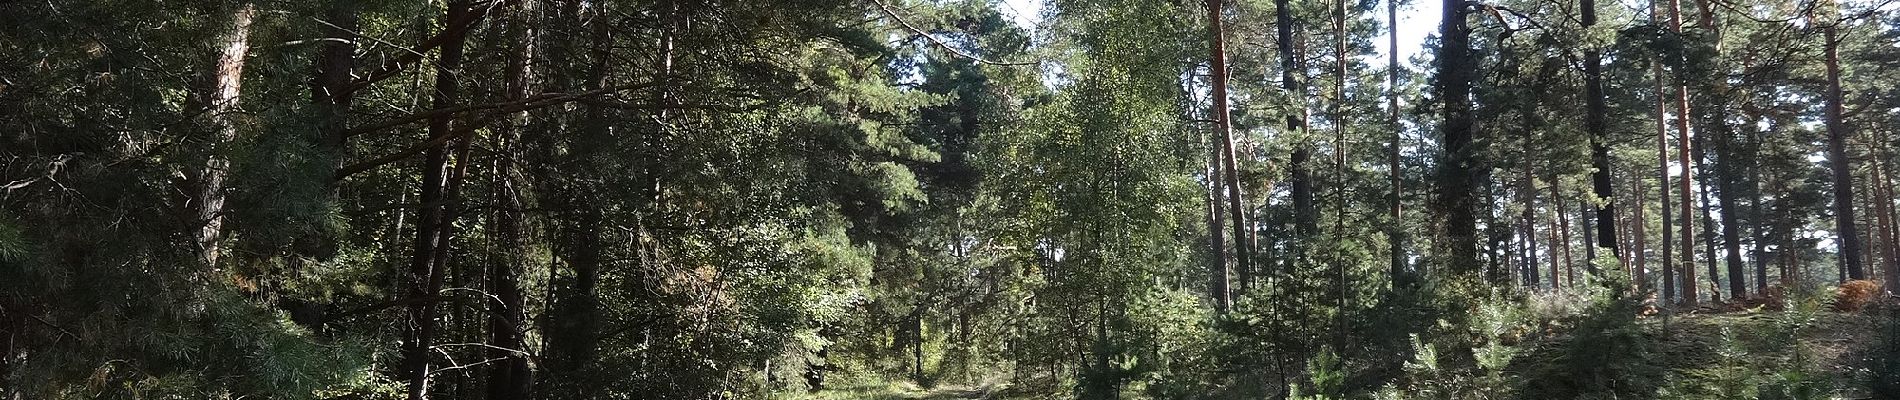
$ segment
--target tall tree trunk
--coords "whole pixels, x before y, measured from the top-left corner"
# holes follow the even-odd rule
[[[408,272],[410,283],[408,294],[411,299],[432,298],[440,287],[444,277],[442,251],[453,217],[445,205],[454,200],[448,189],[452,186],[448,158],[451,143],[444,143],[426,150],[420,201],[423,205],[417,223],[417,231],[413,255]],[[404,377],[408,384],[407,395],[408,400],[420,400],[428,398],[430,348],[437,330],[435,301],[423,301],[409,307],[407,324],[408,334],[403,343]],[[440,109],[454,106],[459,95],[458,76],[464,41],[457,38],[445,43],[440,50],[431,107]],[[443,115],[428,119],[428,137],[447,137],[455,128],[452,115]],[[470,10],[467,1],[456,1],[449,4],[443,21],[459,21]],[[465,148],[466,140],[455,140],[457,148]]]
[[[1521,199],[1523,209],[1520,216],[1522,226],[1525,248],[1520,258],[1523,268],[1530,278],[1527,284],[1533,287],[1541,287],[1539,281],[1543,272],[1538,266],[1538,235],[1536,231],[1537,221],[1535,212],[1536,208],[1536,191],[1534,187],[1533,174],[1527,163],[1518,181],[1518,195]],[[1557,287],[1558,281],[1553,267],[1550,277],[1550,283],[1553,288]],[[1507,261],[1503,265],[1515,265]]]
[[[1765,188],[1770,186],[1763,179],[1761,171],[1762,163],[1762,136],[1759,128],[1749,127],[1747,131],[1747,150],[1750,162],[1747,167],[1749,177],[1747,185],[1750,191],[1749,214],[1752,246],[1751,253],[1752,260],[1755,264],[1756,288],[1758,296],[1766,297],[1768,288],[1768,274],[1769,254],[1766,248],[1771,241],[1772,230],[1768,222],[1770,220],[1762,206],[1765,199]],[[1760,119],[1758,115],[1748,115],[1751,121]]]
[[[597,291],[606,256],[601,229],[606,223],[597,188],[567,182],[565,189],[575,203],[566,207],[570,212],[561,235],[566,243],[563,253],[573,277],[572,286],[561,292],[554,307],[547,349],[549,374],[562,376],[564,386],[551,398],[594,398],[599,385],[585,378],[592,374],[597,355],[602,312]],[[593,7],[585,17],[574,1],[564,13],[569,20],[584,22],[589,32],[585,86],[589,91],[608,87],[609,69],[614,63],[608,57],[614,40],[607,10]],[[585,104],[574,159],[585,164],[597,150],[585,144],[609,141],[610,127],[606,122],[606,111],[602,105]]]
[[[1753,243],[1751,254],[1755,265],[1756,289],[1758,295],[1765,296],[1768,289],[1768,267],[1770,255],[1766,248],[1770,242],[1772,231],[1766,223],[1767,217],[1761,206],[1764,199],[1757,184],[1757,189],[1750,202],[1751,213],[1751,236]],[[1759,183],[1759,173],[1757,172],[1755,181]]]
[[[1715,179],[1721,223],[1721,240],[1728,269],[1730,299],[1746,299],[1745,266],[1742,260],[1738,217],[1741,212],[1737,204],[1739,174],[1735,165],[1740,161],[1734,141],[1735,134],[1727,122],[1728,112],[1727,99],[1730,92],[1722,52],[1720,24],[1716,19],[1715,6],[1711,0],[1699,0],[1697,4],[1701,12],[1700,27],[1713,42],[1714,53],[1713,61],[1719,68],[1714,68],[1709,80],[1708,95],[1711,100],[1707,112],[1704,144],[1712,147],[1717,161],[1711,165],[1715,176],[1705,179]],[[1711,281],[1715,279],[1715,254],[1713,233],[1705,232],[1711,243],[1709,251]],[[1703,213],[1706,226],[1713,226],[1710,212],[1704,199]],[[1706,184],[1702,196],[1706,199],[1708,191]]]
[[[912,382],[921,382],[925,380],[923,345],[926,338],[924,330],[924,317],[927,310],[926,306],[919,306],[918,310],[912,314],[910,331],[913,336],[909,342],[912,358]]]
[[[1483,173],[1474,139],[1474,118],[1471,91],[1476,71],[1470,53],[1470,34],[1465,19],[1467,2],[1460,0],[1446,0],[1443,5],[1439,54],[1437,58],[1439,73],[1439,96],[1443,104],[1443,159],[1439,166],[1438,207],[1445,211],[1444,236],[1441,242],[1448,274],[1454,276],[1477,275],[1483,262],[1480,257],[1477,219],[1479,183]]]
[[[1551,184],[1551,190],[1554,203],[1553,213],[1556,214],[1559,224],[1559,243],[1561,244],[1566,275],[1566,280],[1571,287],[1576,287],[1578,278],[1576,271],[1576,264],[1570,241],[1571,235],[1569,227],[1568,208],[1560,192],[1560,177],[1553,177]]]
[[[1390,277],[1395,284],[1401,281],[1407,262],[1407,253],[1405,249],[1405,233],[1402,204],[1403,189],[1401,160],[1403,136],[1403,127],[1400,122],[1399,95],[1399,74],[1400,66],[1398,56],[1398,29],[1389,29],[1388,66],[1388,85],[1387,96],[1389,116],[1388,124],[1391,131],[1390,148],[1388,152],[1390,191],[1389,203],[1391,220],[1387,233],[1391,255]],[[1399,0],[1386,0],[1386,6],[1388,27],[1396,27],[1396,5]]]
[[[1717,243],[1715,235],[1715,225],[1709,197],[1709,179],[1712,174],[1706,173],[1709,167],[1706,158],[1708,139],[1702,135],[1697,136],[1703,146],[1698,146],[1695,163],[1697,170],[1703,172],[1697,175],[1698,212],[1701,218],[1701,224],[1702,230],[1700,235],[1703,239],[1707,276],[1709,280],[1710,296],[1712,302],[1720,303],[1720,288],[1717,253]],[[1712,134],[1709,130],[1703,134]]]
[[[1733,148],[1732,141],[1728,134],[1718,133],[1717,146],[1723,156],[1715,166],[1721,186],[1718,198],[1722,218],[1721,231],[1726,260],[1730,294],[1731,299],[1738,300],[1747,298],[1745,277],[1747,269],[1742,256],[1740,232],[1741,223],[1737,215],[1742,213],[1737,197],[1741,194],[1738,179],[1734,164],[1738,162]]]
[[[1542,276],[1543,272],[1538,266],[1536,252],[1537,244],[1536,223],[1532,213],[1527,209],[1520,218],[1520,235],[1521,239],[1516,241],[1515,260],[1508,260],[1504,263],[1518,269],[1518,275],[1523,276],[1522,280],[1524,285],[1534,288],[1542,287]]]
[[[1223,163],[1222,150],[1218,137],[1213,137],[1209,142],[1208,165],[1206,169],[1207,183],[1206,204],[1207,220],[1209,232],[1209,283],[1210,297],[1218,306],[1222,303],[1221,288],[1224,284],[1228,262],[1225,234],[1225,212],[1223,190],[1225,186],[1221,171]]]
[[[1699,300],[1695,266],[1694,190],[1693,186],[1694,172],[1691,158],[1692,138],[1689,126],[1689,104],[1687,85],[1681,80],[1687,62],[1679,56],[1675,59],[1674,72],[1678,77],[1675,87],[1677,143],[1676,151],[1677,161],[1681,166],[1681,176],[1678,182],[1678,207],[1680,234],[1680,244],[1678,249],[1681,255],[1679,263],[1681,269],[1681,303],[1692,308]],[[1671,29],[1681,37],[1683,19],[1680,7],[1681,0],[1670,0]]]
[[[1783,226],[1778,229],[1781,238],[1780,263],[1779,277],[1784,290],[1794,290],[1797,279],[1800,273],[1798,262],[1800,256],[1799,249],[1795,249],[1795,237],[1792,227]],[[1781,221],[1786,221],[1794,217],[1785,210],[1778,210]]]
[[[214,49],[211,63],[205,72],[204,86],[197,99],[210,121],[211,134],[209,141],[211,152],[195,183],[197,191],[193,199],[198,227],[196,238],[200,259],[207,265],[216,265],[221,257],[226,183],[231,163],[225,154],[238,139],[236,116],[241,92],[242,76],[255,7],[249,1],[238,4],[230,13],[228,23],[213,41]]]
[[[334,1],[327,12],[325,27],[329,28],[324,34],[337,40],[327,40],[319,44],[320,50],[314,61],[315,73],[311,83],[312,102],[317,110],[317,130],[320,136],[318,140],[327,156],[333,160],[332,168],[342,168],[348,152],[348,118],[354,95],[352,88],[352,72],[355,67],[356,33],[358,17],[354,1]],[[336,196],[336,183],[333,179],[331,196]]]
[[[1880,145],[1881,154],[1879,167],[1882,172],[1882,178],[1876,183],[1881,189],[1880,202],[1886,209],[1883,213],[1890,221],[1884,228],[1887,232],[1888,247],[1894,249],[1895,259],[1889,261],[1886,271],[1888,282],[1900,282],[1900,214],[1896,214],[1895,205],[1894,180],[1892,164],[1893,155],[1887,141],[1881,140]]]
[[[1866,271],[1867,279],[1878,279],[1885,277],[1876,269],[1885,263],[1886,259],[1884,255],[1886,251],[1885,242],[1879,238],[1883,231],[1878,222],[1878,207],[1876,203],[1880,193],[1871,181],[1880,179],[1874,168],[1864,168],[1865,174],[1856,182],[1857,192],[1864,195],[1858,196],[1857,213],[1862,219],[1857,221],[1858,226],[1871,227],[1871,231],[1864,231],[1862,238],[1863,248],[1867,268],[1874,269]],[[1871,148],[1863,146],[1861,150],[1862,154],[1867,155],[1872,154]]]
[[[1592,249],[1597,245],[1607,247],[1612,255],[1616,254],[1617,243],[1615,217],[1615,198],[1612,184],[1607,126],[1607,108],[1603,91],[1601,64],[1602,60],[1601,52],[1593,46],[1584,51],[1585,94],[1586,100],[1585,129],[1591,138],[1592,190],[1598,202],[1595,211],[1596,239]],[[1586,31],[1597,24],[1596,0],[1581,0],[1581,24]],[[1588,268],[1592,274],[1598,273],[1592,261]]]
[[[1827,86],[1825,96],[1825,121],[1828,134],[1828,155],[1833,183],[1833,207],[1835,215],[1839,261],[1848,279],[1858,280],[1866,277],[1860,261],[1860,240],[1854,213],[1854,191],[1852,182],[1851,161],[1847,152],[1846,143],[1849,133],[1843,117],[1843,92],[1841,86],[1841,71],[1838,50],[1840,39],[1836,20],[1823,26]]]
[[[489,315],[489,359],[502,359],[490,368],[487,378],[486,399],[526,399],[530,393],[532,378],[525,346],[525,297],[520,282],[521,270],[526,267],[525,242],[522,234],[523,204],[516,180],[517,172],[514,161],[522,152],[518,144],[521,130],[527,122],[527,112],[522,112],[506,120],[497,131],[495,148],[502,156],[494,165],[493,177],[494,203],[497,208],[492,223],[493,239],[500,254],[489,268],[489,289],[495,296],[495,304]],[[508,50],[504,65],[505,95],[509,101],[519,101],[528,97],[535,36],[532,20],[534,2],[526,2],[522,7],[511,11],[504,23]]]
[[[1284,121],[1286,134],[1294,138],[1294,148],[1289,161],[1291,196],[1294,204],[1296,227],[1295,250],[1291,262],[1298,263],[1309,255],[1304,252],[1313,236],[1317,233],[1318,213],[1314,198],[1314,189],[1309,165],[1311,156],[1310,141],[1305,136],[1307,128],[1306,108],[1301,104],[1297,110],[1287,112]],[[1292,6],[1290,0],[1275,0],[1276,20],[1276,47],[1281,68],[1281,89],[1294,99],[1305,99],[1305,91],[1302,61],[1295,49],[1295,22],[1292,16]]]
[[[1632,274],[1635,288],[1638,293],[1645,293],[1653,287],[1649,284],[1647,263],[1648,257],[1647,249],[1648,244],[1646,211],[1648,189],[1644,183],[1643,174],[1632,171],[1627,176],[1630,183],[1628,191],[1632,200],[1630,210],[1629,228],[1630,258],[1632,262]]]
[[[1578,219],[1581,225],[1579,236],[1585,246],[1583,246],[1585,251],[1584,264],[1588,273],[1594,276],[1599,273],[1592,261],[1597,257],[1597,247],[1594,239],[1595,228],[1592,223],[1593,215],[1590,203],[1580,204]]]
[[[1673,237],[1669,168],[1668,122],[1664,88],[1666,78],[1661,63],[1652,62],[1652,71],[1655,81],[1654,89],[1658,99],[1655,116],[1657,127],[1659,192],[1661,228],[1660,268],[1662,272],[1662,303],[1673,304],[1676,298],[1676,285],[1672,235]],[[1661,24],[1660,12],[1655,0],[1651,0],[1651,19],[1653,24]]]
[[[1207,135],[1202,137],[1207,162],[1204,170],[1205,182],[1205,214],[1208,232],[1208,255],[1207,260],[1209,297],[1211,301],[1218,302],[1217,289],[1223,276],[1219,271],[1225,269],[1228,262],[1225,228],[1226,209],[1223,192],[1225,188],[1222,171],[1223,162],[1221,140],[1216,131],[1210,129]],[[1185,117],[1190,120],[1201,119],[1212,120],[1212,106],[1197,112],[1191,109]],[[1186,98],[1192,94],[1185,85],[1180,94]],[[1247,284],[1243,279],[1242,286]]]
[[[1562,216],[1561,212],[1551,213],[1546,222],[1549,225],[1547,229],[1548,241],[1546,252],[1549,259],[1551,286],[1553,292],[1561,292],[1567,284],[1575,284],[1567,280],[1568,276],[1564,272],[1567,267],[1560,257],[1563,255],[1559,245],[1565,238],[1560,235],[1562,223],[1560,220]]]
[[[1209,24],[1210,70],[1212,77],[1212,115],[1216,131],[1221,138],[1224,175],[1228,191],[1229,213],[1234,226],[1232,234],[1235,241],[1235,268],[1248,269],[1252,254],[1245,239],[1247,227],[1242,190],[1239,181],[1234,139],[1229,118],[1227,61],[1224,46],[1224,30],[1222,22],[1223,0],[1207,0]],[[1214,288],[1217,310],[1224,312],[1232,305],[1228,286],[1229,272],[1224,263],[1214,271]]]
[[[600,323],[599,302],[596,295],[603,258],[600,215],[590,210],[575,211],[571,221],[562,225],[563,253],[567,254],[564,259],[573,277],[571,286],[561,291],[553,306],[547,346],[548,361],[542,370],[549,374],[563,378],[553,398],[590,398],[594,386],[583,378],[594,363]],[[581,199],[576,207],[592,207],[593,200]]]
[[[1346,214],[1348,206],[1346,193],[1350,182],[1345,167],[1348,154],[1346,136],[1345,87],[1348,79],[1347,62],[1350,57],[1347,53],[1347,34],[1345,26],[1347,15],[1346,0],[1336,0],[1333,4],[1333,33],[1335,56],[1333,98],[1330,107],[1334,136],[1334,176],[1333,180],[1335,201],[1335,225],[1331,234],[1335,241],[1345,237]],[[1344,246],[1331,246],[1335,254],[1332,261],[1335,277],[1334,288],[1340,312],[1336,313],[1336,349],[1343,349],[1347,346],[1350,297]]]
[[[1876,154],[1873,171],[1876,175],[1873,182],[1876,187],[1875,203],[1882,247],[1886,253],[1886,262],[1883,267],[1886,290],[1891,293],[1896,291],[1894,287],[1900,285],[1900,234],[1896,234],[1896,225],[1894,219],[1892,172],[1890,168],[1892,158],[1883,139],[1876,138],[1871,142],[1876,143]]]

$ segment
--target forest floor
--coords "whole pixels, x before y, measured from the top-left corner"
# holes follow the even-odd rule
[[[1880,343],[1888,318],[1878,309],[1854,313],[1821,312],[1804,314],[1757,310],[1719,312],[1707,309],[1668,317],[1654,315],[1640,320],[1651,359],[1665,376],[1657,389],[1669,398],[1727,398],[1731,390],[1762,390],[1774,380],[1806,380],[1828,397],[1852,399],[1872,398],[1867,388],[1868,360]],[[797,400],[930,400],[1011,398],[1007,383],[995,382],[977,385],[946,384],[928,388],[906,381],[870,379],[844,382],[822,391],[790,397]],[[1541,349],[1529,348],[1512,369],[1536,368],[1549,354],[1538,354]],[[1568,332],[1530,346],[1557,345]]]
[[[1003,390],[1001,386],[940,385],[932,388],[923,388],[911,382],[897,382],[895,383],[864,383],[831,388],[796,399],[805,400],[941,400],[964,399],[996,399]]]
[[[1648,353],[1649,371],[1636,374],[1660,378],[1643,382],[1624,382],[1618,386],[1640,393],[1653,393],[1661,398],[1706,399],[1727,398],[1822,398],[1855,399],[1874,398],[1868,389],[1875,356],[1879,353],[1889,318],[1880,309],[1851,313],[1828,312],[1798,313],[1755,309],[1723,312],[1705,309],[1669,317],[1654,315],[1641,319],[1643,347]],[[1580,366],[1563,366],[1561,360],[1567,338],[1584,332],[1566,332],[1532,345],[1511,367],[1515,375],[1536,371],[1563,371]],[[1524,387],[1529,390],[1548,393],[1519,393],[1523,395],[1564,395],[1564,389]],[[1609,367],[1625,371],[1638,370],[1630,367]]]
[[[1748,311],[1711,314],[1689,314],[1664,321],[1660,318],[1650,318],[1646,321],[1658,329],[1651,330],[1658,360],[1676,379],[1733,379],[1738,368],[1756,384],[1770,376],[1805,375],[1830,390],[1835,398],[1864,398],[1869,360],[1879,346],[1888,317],[1876,309],[1855,313],[1819,312],[1804,317],[1800,314],[1775,311]]]

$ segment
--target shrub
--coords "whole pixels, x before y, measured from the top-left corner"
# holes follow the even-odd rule
[[[1889,317],[1881,322],[1878,339],[1869,350],[1865,360],[1866,364],[1864,377],[1868,386],[1878,398],[1900,398],[1900,309],[1888,308],[1885,312]]]
[[[1522,359],[1531,361],[1522,367],[1517,398],[1641,398],[1647,393],[1655,393],[1662,371],[1651,348],[1651,342],[1636,319],[1645,306],[1644,299],[1620,289],[1626,284],[1615,281],[1605,283],[1606,290],[1599,292],[1585,312],[1568,318],[1569,336],[1552,341]]]
[[[1880,288],[1879,284],[1869,280],[1853,280],[1841,284],[1837,293],[1833,304],[1834,310],[1841,312],[1857,312],[1874,299],[1878,295]]]

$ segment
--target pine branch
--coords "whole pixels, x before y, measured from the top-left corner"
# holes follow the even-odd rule
[[[346,138],[374,132],[424,120],[439,116],[475,111],[502,110],[496,113],[509,113],[523,111],[573,101],[623,90],[634,90],[659,85],[658,81],[646,83],[606,88],[577,93],[543,93],[523,99],[503,102],[469,105],[423,111],[354,129],[345,133]]]
[[[75,334],[65,328],[52,323],[36,315],[28,315],[28,317],[38,322],[54,329],[81,342],[86,342],[85,338]]]
[[[326,315],[318,319],[314,325],[323,325],[340,320],[396,307],[439,301],[450,299],[445,296],[427,296],[425,297],[407,298],[391,300],[335,314]]]
[[[900,16],[889,6],[881,0],[870,0],[886,15],[917,35],[925,38],[940,47],[958,56],[983,64],[1006,66],[1039,65],[1040,61],[1012,62],[1003,62],[988,60],[962,51],[932,34],[911,24]]]
[[[353,92],[385,79],[392,77],[418,62],[424,57],[425,53],[453,40],[464,40],[470,30],[496,9],[514,4],[520,0],[496,0],[477,11],[470,12],[461,19],[446,21],[442,31],[410,48],[405,49],[401,55],[387,60],[375,70],[360,80],[352,82],[348,90]]]
[[[491,115],[500,115],[535,109],[607,94],[621,90],[631,90],[653,86],[659,83],[644,83],[642,84],[621,86],[571,94],[555,93],[544,93],[523,100],[454,107],[425,111],[352,130],[344,136],[349,137],[382,130],[441,116],[480,111],[487,111]],[[402,160],[471,133],[476,129],[487,124],[485,120],[438,135],[394,153],[339,168],[332,176],[332,180],[341,180],[349,176]]]

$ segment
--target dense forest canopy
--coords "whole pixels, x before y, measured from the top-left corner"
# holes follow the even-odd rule
[[[1078,398],[1087,399],[1900,398],[1900,237],[1893,165],[1900,154],[1900,5],[1890,1],[1786,0],[1383,0],[313,0],[0,0],[0,399],[605,399]],[[1400,17],[1435,26],[1428,37],[1401,34]]]

